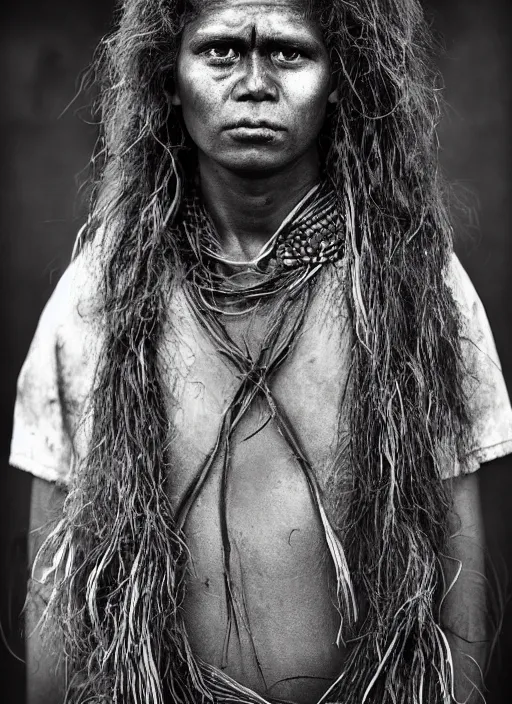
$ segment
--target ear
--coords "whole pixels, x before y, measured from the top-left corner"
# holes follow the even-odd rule
[[[329,95],[328,98],[328,102],[332,104],[335,104],[339,102],[338,91],[336,87]]]
[[[171,104],[175,106],[177,106],[181,105],[181,99],[178,91],[176,87],[176,89],[171,95]]]

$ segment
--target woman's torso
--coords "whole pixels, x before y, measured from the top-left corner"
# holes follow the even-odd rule
[[[269,404],[260,393],[235,429],[229,446],[230,464],[224,513],[229,537],[231,589],[236,617],[228,628],[228,607],[223,559],[221,487],[225,452],[221,446],[208,477],[190,509],[184,527],[190,560],[183,614],[192,649],[197,656],[258,693],[303,704],[315,703],[340,672],[344,653],[336,644],[340,621],[337,608],[335,575],[323,528],[304,473],[270,413]],[[342,300],[334,307],[331,298],[339,294],[339,286],[333,287],[336,271],[322,277],[289,356],[268,383],[274,400],[281,406],[313,469],[332,517],[334,503],[329,494],[340,464],[338,452],[343,441],[343,423],[339,412],[349,373],[347,323]],[[170,493],[176,507],[197,471],[214,447],[225,410],[240,384],[240,373],[216,351],[215,346],[197,323],[183,294],[175,293],[163,355],[166,372],[172,434],[170,442]],[[256,353],[268,321],[264,313],[248,327],[243,318],[223,320],[232,339]]]

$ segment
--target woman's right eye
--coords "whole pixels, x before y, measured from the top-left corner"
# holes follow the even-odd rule
[[[203,52],[207,59],[214,63],[228,63],[236,59],[238,56],[237,52],[232,47],[226,46],[214,46],[216,47],[211,47]]]

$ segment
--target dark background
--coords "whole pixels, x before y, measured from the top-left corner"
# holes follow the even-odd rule
[[[95,128],[84,121],[83,97],[63,112],[75,96],[81,73],[90,60],[98,39],[111,25],[113,0],[3,0],[0,27],[0,210],[1,365],[3,376],[0,403],[0,571],[0,613],[4,643],[0,642],[0,701],[9,704],[24,704],[24,666],[7,651],[6,642],[18,657],[24,655],[19,614],[24,600],[26,530],[28,522],[30,477],[7,466],[16,379],[42,308],[69,259],[74,236],[84,218],[76,193],[77,177],[86,165],[96,137]],[[427,7],[436,28],[444,37],[446,52],[441,61],[449,109],[440,129],[443,162],[449,176],[473,208],[466,216],[457,215],[458,240],[456,248],[485,305],[493,329],[508,386],[512,390],[512,334],[510,313],[512,257],[512,148],[512,0],[429,0]],[[498,566],[512,574],[512,475],[505,460],[480,473],[487,536]],[[506,613],[500,645],[501,657],[495,658],[490,679],[489,704],[507,704],[512,701],[512,607]]]

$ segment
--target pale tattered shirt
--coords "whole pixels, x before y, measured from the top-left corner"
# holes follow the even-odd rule
[[[94,276],[80,257],[68,267],[43,311],[34,337],[19,377],[10,460],[12,465],[47,480],[67,484],[73,457],[82,455],[86,448],[88,408],[100,346],[101,333],[93,323],[96,286]],[[482,303],[458,259],[453,255],[447,279],[459,308],[462,321],[462,344],[467,376],[465,383],[472,425],[469,452],[444,470],[446,478],[474,471],[483,463],[512,452],[512,410],[490,326]],[[321,313],[321,301],[318,296],[312,303],[307,322],[307,350],[298,342],[291,357],[286,363],[288,376],[295,380],[294,393],[298,424],[307,434],[308,422],[301,422],[301,409],[312,408],[317,414],[329,404],[336,405],[336,400],[322,397],[329,389],[319,381],[346,375],[350,364],[349,326],[341,304],[341,313],[328,319]],[[197,383],[197,369],[210,368],[215,351],[199,329],[178,290],[171,304],[171,321],[179,332],[180,348],[184,350],[179,359],[167,356],[175,367],[175,375],[170,369],[169,384],[174,387],[179,378],[191,384]],[[183,437],[183,441],[193,444],[198,431],[203,434],[202,447],[215,438],[217,423],[230,399],[230,380],[219,366],[224,393],[217,389],[209,395],[195,395],[198,403],[186,404],[175,421],[189,437]],[[333,423],[326,423],[321,437],[316,444],[331,448],[335,446],[337,430]],[[334,358],[338,369],[332,367]]]

